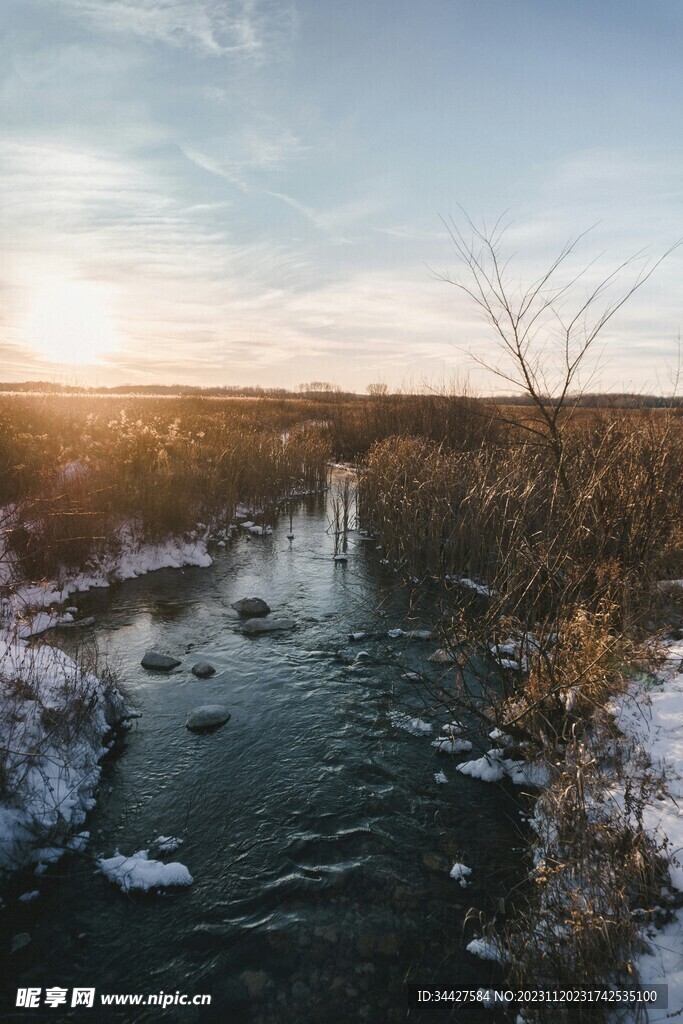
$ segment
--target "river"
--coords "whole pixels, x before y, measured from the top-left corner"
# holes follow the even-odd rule
[[[3,986],[12,1004],[17,986],[96,987],[98,993],[211,993],[211,1007],[13,1010],[2,1020],[55,1020],[261,1024],[374,1021],[495,1021],[501,1018],[489,1009],[413,1007],[410,986],[474,990],[496,979],[495,966],[464,951],[479,922],[464,919],[470,906],[490,916],[521,870],[519,806],[506,790],[458,775],[453,757],[436,752],[429,736],[414,736],[391,722],[391,711],[425,717],[423,698],[402,670],[426,670],[434,644],[387,639],[386,629],[406,624],[406,600],[371,544],[352,533],[348,564],[333,562],[326,500],[321,497],[302,500],[295,513],[291,543],[284,520],[270,537],[250,539],[243,531],[228,547],[212,549],[213,567],[161,571],[76,598],[75,604],[97,623],[85,632],[115,666],[141,715],[105,762],[98,804],[88,821],[91,841],[85,853],[68,855],[39,879],[17,877],[6,894],[5,929],[30,932],[32,943],[6,961]],[[148,849],[160,835],[184,839],[170,859],[185,863],[195,880],[190,888],[127,896],[96,871],[96,857]],[[283,634],[247,638],[230,603],[252,594],[264,597],[277,615],[294,618],[297,627]],[[213,733],[190,733],[184,726],[187,710],[206,703],[225,703],[233,717]],[[183,659],[170,675],[143,670],[139,660],[150,646]],[[447,872],[456,860],[472,867],[471,884],[463,889]],[[217,668],[216,676],[200,681],[188,669],[204,657]],[[371,628],[374,635],[358,644],[348,641],[350,631]],[[53,632],[52,641],[69,648],[75,634]],[[18,904],[18,893],[39,887],[40,897]],[[430,626],[425,609],[412,616],[410,626]],[[441,769],[449,782],[435,782]]]

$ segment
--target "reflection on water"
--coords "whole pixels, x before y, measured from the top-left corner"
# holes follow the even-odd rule
[[[93,837],[86,855],[67,857],[40,881],[40,899],[17,905],[15,895],[36,883],[16,880],[5,911],[7,934],[28,930],[34,941],[14,957],[3,981],[13,1004],[16,985],[96,986],[100,992],[212,993],[212,1007],[99,1009],[96,1020],[277,1023],[447,1020],[437,1009],[410,1009],[407,985],[471,988],[491,983],[493,967],[463,951],[474,925],[462,925],[469,906],[490,911],[518,869],[517,807],[506,793],[458,775],[450,758],[435,753],[428,737],[415,737],[391,725],[387,713],[398,708],[424,714],[419,694],[398,667],[424,668],[434,645],[391,641],[379,632],[359,645],[347,642],[347,633],[380,623],[382,631],[401,622],[400,600],[369,543],[352,543],[348,565],[334,565],[324,506],[313,499],[299,508],[291,545],[284,522],[271,538],[238,539],[230,549],[217,549],[213,568],[162,571],[80,599],[81,608],[98,619],[92,633],[120,671],[142,714],[103,773],[100,801],[88,824]],[[93,871],[95,856],[145,849],[159,835],[185,839],[174,857],[187,865],[195,880],[191,888],[142,897],[125,896]],[[252,594],[266,598],[276,615],[297,620],[292,632],[252,638],[243,636],[231,602]],[[204,703],[227,703],[233,716],[228,724],[212,734],[192,734],[183,727],[187,710]],[[148,646],[183,658],[182,666],[168,675],[149,674],[139,664]],[[4,1018],[88,1019],[86,1010],[43,1010]],[[473,867],[472,886],[462,890],[447,874],[455,859]],[[218,673],[204,681],[188,671],[199,657],[211,661]],[[496,1013],[457,1009],[451,1019],[496,1021]],[[438,786],[433,775],[443,768],[450,781]],[[361,646],[371,657],[356,661]]]

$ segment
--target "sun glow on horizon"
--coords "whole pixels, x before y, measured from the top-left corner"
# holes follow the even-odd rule
[[[52,279],[30,288],[30,299],[22,324],[22,332],[26,344],[54,364],[88,365],[101,363],[105,355],[121,348],[121,339],[113,325],[108,303],[101,287],[93,283],[67,279],[61,280]]]

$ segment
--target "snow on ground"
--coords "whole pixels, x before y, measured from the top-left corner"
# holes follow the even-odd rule
[[[34,611],[63,603],[70,594],[96,588],[108,587],[111,583],[133,578],[161,568],[180,568],[186,566],[210,566],[213,560],[207,551],[207,537],[194,535],[183,538],[171,538],[159,544],[140,544],[131,526],[127,525],[119,533],[109,554],[95,560],[81,572],[65,575],[63,579],[40,584],[18,585],[10,596],[2,601],[0,612],[6,621],[18,620],[18,634],[23,639],[57,625],[75,621],[70,613]],[[6,578],[0,582],[11,583]]]
[[[74,617],[70,612],[63,613],[52,611],[40,611],[23,619],[18,622],[16,631],[17,635],[20,639],[27,639],[33,635],[36,635],[54,627],[75,623]]]
[[[489,939],[481,938],[475,938],[466,946],[466,950],[472,954],[484,959],[499,962],[504,962],[506,958],[505,953],[500,947]]]
[[[85,831],[72,836],[65,845],[71,850],[75,852],[83,852],[85,849],[90,839],[90,831]]]
[[[124,893],[134,890],[148,891],[152,889],[157,890],[165,887],[188,886],[194,881],[186,866],[177,862],[167,863],[149,859],[147,850],[141,850],[129,856],[121,855],[118,851],[110,858],[101,858],[97,862],[99,868],[108,880],[118,885]]]
[[[77,849],[87,842],[87,833],[72,836],[94,805],[100,773],[99,761],[108,749],[103,744],[112,726],[130,712],[111,682],[103,681],[81,668],[63,652],[48,646],[33,647],[0,631],[0,768],[4,779],[0,803],[0,874],[28,866],[55,862],[67,846]]]
[[[11,551],[0,551],[0,585],[7,595],[0,600],[0,752],[0,775],[4,782],[0,799],[0,875],[33,864],[38,875],[68,848],[78,852],[86,846],[88,833],[73,834],[93,807],[100,774],[99,761],[108,749],[103,743],[114,724],[124,724],[131,713],[113,685],[84,671],[62,652],[49,646],[29,647],[24,641],[55,626],[75,625],[74,609],[54,610],[72,595],[165,568],[212,565],[207,549],[211,531],[203,523],[185,537],[171,537],[161,543],[142,543],[134,523],[128,522],[112,537],[108,553],[92,559],[81,571],[65,573],[59,580],[22,584],[18,562]],[[0,511],[5,526],[10,522],[15,511],[10,505]],[[243,525],[265,535],[271,530],[249,522]],[[180,843],[173,837],[165,837],[169,843]]]
[[[644,690],[641,682],[633,687],[627,697],[614,702],[612,709],[617,724],[626,737],[633,739],[648,758],[654,773],[663,772],[663,784],[657,797],[645,807],[644,820],[647,830],[659,840],[668,838],[668,848],[672,856],[670,867],[671,880],[676,889],[683,890],[683,641],[669,644],[665,666],[657,673],[657,685]],[[683,1008],[683,908],[674,912],[673,919],[660,930],[650,929],[643,936],[648,949],[635,961],[642,985],[665,983],[669,986],[668,1010],[648,1009],[650,1024],[669,1019],[672,1014],[679,1015]]]
[[[467,577],[460,577],[449,575],[444,576],[446,581],[474,591],[480,595],[488,597],[497,595],[497,591],[491,588],[486,584],[477,582]]]
[[[194,531],[186,536],[170,538],[160,543],[142,543],[132,522],[122,526],[111,540],[109,551],[100,557],[94,557],[81,571],[66,573],[59,580],[36,583],[21,583],[19,568],[11,552],[3,552],[0,558],[0,583],[9,593],[0,602],[0,617],[22,640],[59,625],[76,625],[72,611],[61,612],[52,609],[53,605],[63,604],[71,594],[98,588],[108,587],[111,583],[133,578],[161,568],[178,568],[186,566],[209,566],[213,561],[207,550],[209,530]],[[12,513],[11,509],[3,509],[3,521],[9,521]]]

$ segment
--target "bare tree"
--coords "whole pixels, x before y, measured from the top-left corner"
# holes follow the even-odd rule
[[[607,324],[671,253],[681,244],[680,239],[659,257],[643,262],[643,250],[629,257],[594,284],[587,282],[588,273],[595,265],[595,260],[572,273],[567,262],[588,230],[568,241],[548,267],[527,286],[516,284],[509,273],[513,256],[507,256],[502,248],[507,227],[500,218],[491,230],[477,227],[464,211],[462,227],[453,219],[443,220],[466,274],[456,277],[447,272],[435,275],[465,293],[474,302],[493,331],[500,357],[496,362],[470,352],[475,362],[530,400],[536,414],[531,422],[523,418],[512,420],[498,404],[498,418],[524,431],[550,450],[557,469],[559,484],[569,500],[572,496],[564,459],[564,432],[570,416],[595,373],[595,342]],[[635,277],[619,291],[618,280],[627,269],[635,270]]]

